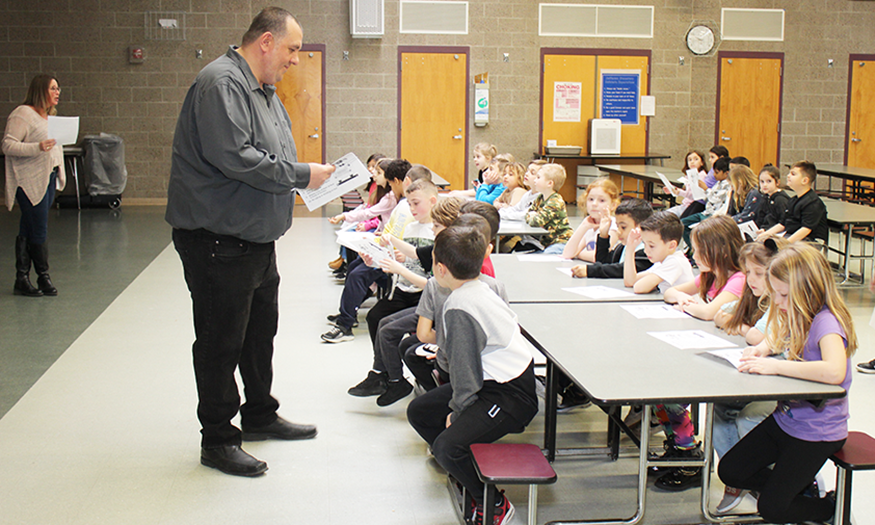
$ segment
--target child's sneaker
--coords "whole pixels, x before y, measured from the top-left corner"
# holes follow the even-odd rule
[[[515,512],[514,507],[506,497],[503,490],[499,492],[500,498],[494,507],[493,516],[493,525],[509,525]],[[484,514],[482,505],[477,505],[475,509],[472,521],[473,525],[483,525]]]
[[[875,374],[875,359],[867,362],[860,363],[856,365],[856,368],[860,373]]]
[[[747,492],[746,490],[726,486],[721,500],[716,507],[716,515],[725,514],[733,510],[740,504]]]
[[[388,375],[384,372],[377,372],[371,369],[365,379],[356,385],[348,389],[348,394],[358,397],[378,396],[386,392],[388,379]]]
[[[407,396],[413,391],[413,387],[407,380],[403,378],[399,380],[392,380],[388,381],[386,390],[380,395],[376,401],[377,405],[381,407],[388,406]]]
[[[350,341],[354,339],[354,336],[351,328],[347,328],[337,325],[336,325],[327,332],[321,335],[321,339],[325,342],[332,343],[338,343],[346,341]]]

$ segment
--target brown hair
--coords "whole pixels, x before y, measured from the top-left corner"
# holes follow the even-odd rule
[[[241,45],[245,47],[253,43],[264,34],[269,32],[273,35],[275,39],[281,39],[286,36],[287,30],[287,21],[290,19],[300,26],[298,22],[290,12],[280,7],[264,7],[253,19],[247,31],[243,36]]]
[[[642,231],[649,231],[657,233],[663,242],[675,241],[679,242],[681,241],[684,227],[677,215],[667,210],[663,210],[652,214],[649,218],[641,222],[639,226]]]
[[[723,328],[728,331],[735,331],[743,325],[753,326],[762,316],[769,306],[769,297],[767,292],[763,293],[761,297],[756,297],[748,285],[746,285],[732,315]],[[767,270],[772,259],[781,247],[786,245],[786,241],[780,238],[770,237],[763,242],[753,242],[745,244],[739,252],[739,265],[746,274],[752,264],[760,266]]]
[[[439,199],[432,208],[430,214],[433,222],[442,226],[446,227],[452,224],[460,215],[460,208],[463,202],[462,200],[456,197],[445,197]]]
[[[584,192],[579,195],[577,203],[579,208],[586,209],[586,204],[588,196],[591,190],[598,188],[602,189],[608,196],[611,200],[611,206],[612,212],[617,207],[620,202],[620,191],[616,184],[608,177],[599,177],[589,184]]]
[[[31,106],[39,110],[46,110],[49,115],[56,115],[57,112],[54,106],[50,107],[48,90],[53,79],[57,84],[57,79],[53,76],[46,74],[39,74],[33,78],[28,88],[23,104]]]
[[[488,243],[478,228],[459,225],[451,225],[439,233],[435,239],[433,254],[435,266],[439,263],[444,265],[453,277],[460,280],[469,280],[477,278],[480,274],[485,257]],[[478,216],[474,216],[473,220],[484,220]]]
[[[817,175],[817,169],[814,163],[806,160],[804,160],[794,163],[791,169],[799,169],[805,177],[809,178],[809,184],[813,184],[815,182]]]
[[[506,164],[505,173],[509,170],[512,172],[513,178],[517,182],[517,187],[525,189],[527,188],[524,181],[525,167],[521,164],[517,162]],[[516,188],[507,187],[503,193],[497,198],[495,202],[502,202],[507,204],[511,204],[511,196]]]
[[[708,171],[708,168],[706,156],[700,151],[696,150],[691,150],[685,155],[684,160],[684,166],[682,170],[683,173],[686,174],[687,170],[691,169],[689,165],[688,158],[691,154],[696,154],[699,158],[702,163],[700,170]]]
[[[700,272],[699,295],[703,301],[708,301],[707,293],[712,287],[721,291],[731,276],[740,270],[738,263],[738,255],[744,241],[737,225],[733,219],[725,215],[716,215],[702,221],[692,230],[691,239],[695,243],[697,251],[710,270]]]
[[[768,173],[771,178],[775,181],[778,188],[780,189],[781,181],[781,170],[775,166],[770,164],[766,164],[760,171],[760,175],[763,173]]]
[[[486,220],[490,229],[490,235],[487,241],[490,242],[496,237],[500,224],[500,216],[497,209],[493,206],[483,201],[469,200],[463,203],[460,209],[461,214],[475,214],[480,216]]]
[[[732,189],[732,198],[735,205],[735,209],[739,212],[743,209],[749,192],[758,188],[758,182],[756,174],[748,167],[743,165],[737,165],[729,171],[729,178]]]
[[[438,194],[437,186],[429,180],[423,179],[419,179],[410,184],[405,191],[405,194],[409,196],[413,192],[419,191],[429,197],[436,197]]]

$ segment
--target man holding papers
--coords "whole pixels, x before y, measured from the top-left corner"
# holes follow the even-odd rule
[[[192,297],[196,340],[192,350],[199,401],[197,413],[202,427],[201,463],[231,475],[258,476],[267,470],[267,464],[241,450],[241,440],[306,439],[316,436],[315,426],[293,424],[277,416],[278,402],[271,395],[273,341],[278,325],[278,276],[274,243],[291,225],[296,189],[320,187],[335,169],[330,165],[298,163],[289,117],[273,87],[289,67],[297,64],[303,36],[301,28],[289,11],[269,6],[256,16],[241,43],[205,67],[197,76],[184,101],[174,137],[166,219],[173,227],[173,241],[182,261],[185,278]],[[234,373],[239,368],[247,398],[242,407]],[[240,410],[242,431],[230,422]]]

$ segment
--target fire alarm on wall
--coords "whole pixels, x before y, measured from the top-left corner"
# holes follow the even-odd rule
[[[145,58],[144,48],[141,46],[130,46],[128,49],[128,62],[131,64],[140,64],[144,62]]]

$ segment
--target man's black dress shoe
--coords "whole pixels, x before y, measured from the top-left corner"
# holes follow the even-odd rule
[[[217,469],[227,474],[251,477],[257,476],[263,474],[268,468],[266,462],[259,460],[246,452],[236,445],[229,445],[216,448],[201,448],[201,464],[213,468]]]
[[[277,420],[272,424],[261,427],[243,427],[243,440],[248,441],[261,441],[269,439],[290,440],[298,440],[309,439],[315,437],[317,433],[317,428],[312,425],[302,425],[289,422],[278,416]]]

